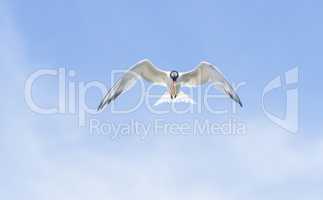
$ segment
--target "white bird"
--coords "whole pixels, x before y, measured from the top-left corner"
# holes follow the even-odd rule
[[[230,84],[224,77],[222,73],[213,65],[209,63],[204,61],[199,64],[195,69],[189,72],[180,73],[176,71],[164,71],[159,69],[152,64],[148,59],[144,59],[133,66],[124,74],[122,78],[117,81],[104,97],[98,107],[98,111],[104,108],[104,106],[108,104],[112,101],[116,99],[119,95],[131,88],[139,78],[141,78],[154,84],[165,86],[168,90],[156,103],[155,105],[165,102],[178,102],[182,101],[184,102],[193,103],[193,100],[187,95],[180,91],[180,87],[195,87],[211,82],[218,89],[226,94],[230,97],[242,107],[242,104],[239,97]]]

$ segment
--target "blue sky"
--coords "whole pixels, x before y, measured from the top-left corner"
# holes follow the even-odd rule
[[[238,198],[261,199],[320,199],[323,175],[322,166],[323,141],[321,119],[322,108],[320,104],[323,96],[320,92],[322,65],[321,55],[323,43],[322,11],[323,3],[319,1],[164,1],[157,2],[145,1],[19,1],[14,0],[0,2],[0,61],[4,96],[1,100],[0,155],[2,166],[0,173],[0,199],[85,199],[102,198],[107,199],[150,198],[171,199],[234,199]],[[156,119],[179,123],[208,119],[212,121],[223,122],[233,117],[246,125],[248,131],[242,136],[196,136],[152,135],[142,139],[136,136],[125,136],[113,141],[107,136],[92,135],[87,127],[78,127],[78,114],[65,114],[43,115],[32,112],[24,100],[24,84],[29,75],[39,69],[57,69],[61,67],[75,70],[77,75],[70,80],[76,82],[102,81],[109,87],[112,70],[125,69],[146,57],[162,69],[185,71],[190,70],[202,60],[206,60],[218,66],[232,83],[246,82],[238,91],[245,106],[234,114],[215,116],[208,112],[185,114],[169,113],[162,115],[154,115],[143,105],[135,112],[127,114],[112,114],[107,107],[104,113],[87,116],[87,120],[95,119],[116,124],[127,123],[134,118],[146,123]],[[295,134],[290,133],[268,119],[262,109],[261,100],[263,90],[270,81],[297,66],[299,73],[299,82],[296,86],[299,93],[299,131]],[[57,80],[49,79],[35,85],[34,95],[37,102],[51,107],[57,104]],[[268,109],[280,116],[284,116],[286,95],[284,88],[272,92],[265,100]],[[115,107],[127,107],[136,97],[140,88],[135,87],[115,102]],[[99,91],[90,90],[86,99],[90,107],[96,107],[101,98]],[[211,105],[228,106],[229,98]],[[169,110],[169,105],[162,105],[163,109]]]

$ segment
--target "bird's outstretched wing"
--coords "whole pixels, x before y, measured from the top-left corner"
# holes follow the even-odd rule
[[[98,111],[104,108],[104,106],[108,104],[115,99],[121,94],[131,88],[139,78],[143,78],[143,79],[153,83],[155,84],[166,85],[167,79],[167,72],[161,70],[154,66],[149,60],[145,59],[137,63],[133,66],[123,75],[121,79],[119,79],[107,93],[104,97],[97,109]]]
[[[182,86],[193,87],[194,87],[210,82],[214,84],[216,88],[217,88],[221,91],[222,91],[229,96],[242,107],[242,104],[239,97],[230,84],[224,77],[224,75],[213,65],[207,62],[201,62],[193,71],[187,72],[180,74],[178,81]]]

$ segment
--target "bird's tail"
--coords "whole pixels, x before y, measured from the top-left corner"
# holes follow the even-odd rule
[[[166,92],[165,94],[161,96],[159,100],[153,105],[156,106],[163,103],[177,103],[181,102],[186,103],[195,104],[194,100],[189,96],[183,92],[179,92],[176,97],[172,99],[170,96],[169,92]]]

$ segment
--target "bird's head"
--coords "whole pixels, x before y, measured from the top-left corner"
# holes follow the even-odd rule
[[[176,81],[179,75],[180,74],[176,71],[171,71],[170,74],[171,79],[174,81]]]

